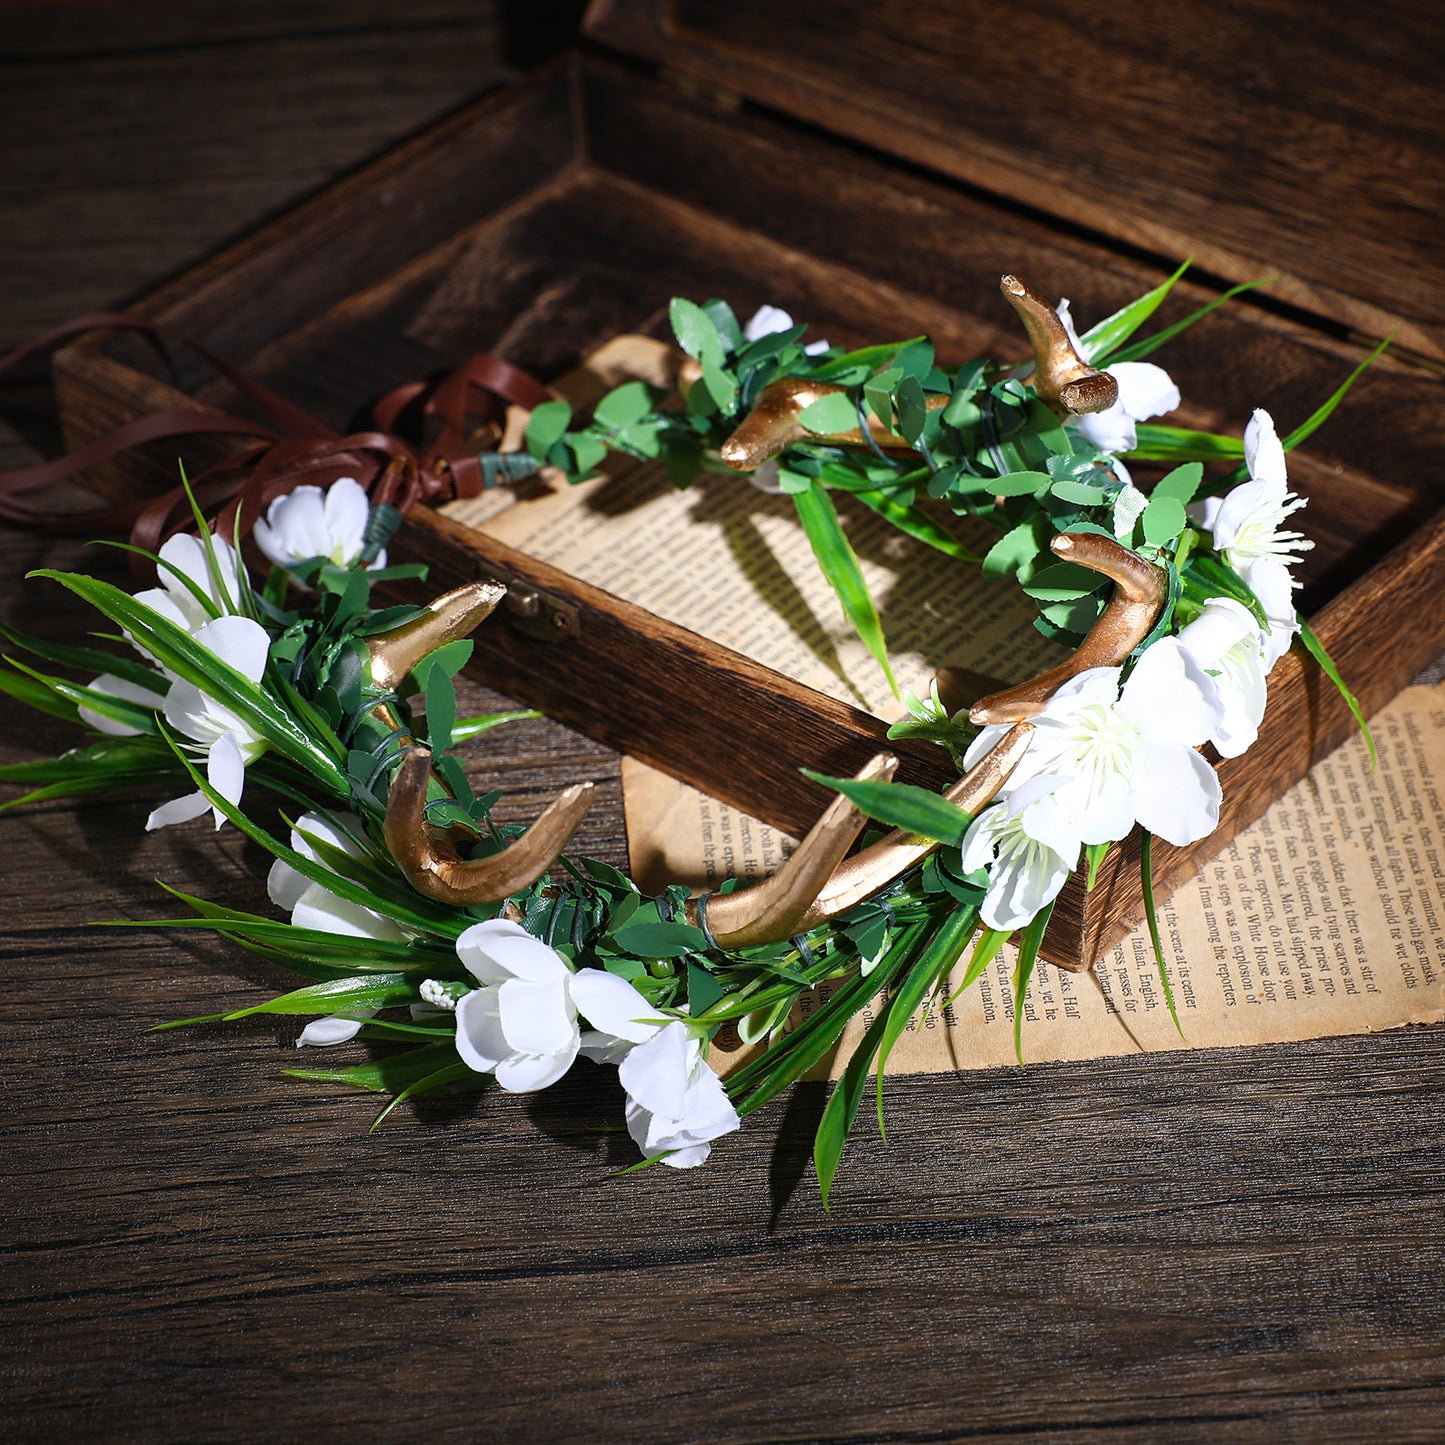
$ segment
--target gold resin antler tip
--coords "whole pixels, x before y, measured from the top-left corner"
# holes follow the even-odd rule
[[[970,721],[977,725],[1006,724],[1037,716],[1055,691],[1072,678],[1094,667],[1119,666],[1152,631],[1167,596],[1167,580],[1163,571],[1114,539],[1096,533],[1063,533],[1052,538],[1051,547],[1055,554],[1111,578],[1116,583],[1109,602],[1071,658],[1028,682],[980,699],[969,711]]]
[[[786,863],[768,879],[754,887],[727,894],[711,894],[688,903],[687,916],[694,925],[703,922],[720,948],[738,949],[779,941],[798,934],[801,922],[863,828],[864,815],[842,794],[835,797]],[[892,754],[881,753],[874,756],[854,777],[858,780],[889,780],[897,770],[898,760]]]
[[[405,755],[391,783],[384,824],[386,846],[414,888],[435,901],[461,906],[499,901],[532,885],[553,863],[574,832],[592,803],[594,788],[590,781],[564,788],[524,834],[500,852],[484,858],[464,860],[450,840],[432,833],[424,816],[431,773],[431,753],[418,746]]]
[[[482,620],[492,612],[507,592],[504,585],[488,580],[467,584],[435,599],[422,615],[367,640],[372,680],[381,688],[394,689],[425,656],[446,643],[468,636]]]
[[[805,932],[849,910],[879,892],[938,847],[937,842],[896,829],[841,864],[800,921],[798,931]],[[965,811],[975,815],[995,797],[1029,748],[1035,729],[1032,723],[1022,721],[1010,730],[969,772],[946,792],[945,797]]]
[[[1118,393],[1115,378],[1088,365],[1078,354],[1056,310],[1045,299],[1012,274],[1002,276],[999,287],[1022,320],[1034,352],[1035,368],[1033,383],[1040,398],[1061,418],[1069,415],[1101,412],[1116,404]]]

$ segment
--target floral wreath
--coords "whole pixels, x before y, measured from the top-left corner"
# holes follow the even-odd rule
[[[526,713],[458,720],[454,676],[470,655],[469,633],[505,594],[500,584],[476,582],[423,607],[372,605],[372,585],[425,572],[386,564],[384,544],[400,517],[349,477],[274,498],[252,534],[270,573],[258,587],[238,551],[193,505],[195,533],[175,533],[153,556],[160,584],[135,595],[85,574],[39,571],[96,606],[120,630],[131,654],[51,644],[6,629],[10,641],[46,662],[96,675],[84,685],[10,658],[0,686],[25,702],[88,726],[99,736],[55,760],[0,768],[0,779],[34,786],[4,806],[133,785],[186,790],[148,815],[149,830],[212,815],[274,855],[266,891],[289,920],[228,909],[170,889],[194,914],[158,926],[205,927],[308,979],[304,986],[222,1017],[310,1015],[298,1043],[327,1048],[359,1038],[400,1047],[364,1063],[287,1072],[391,1095],[389,1103],[485,1087],[530,1092],[559,1080],[579,1055],[617,1067],[640,1164],[700,1165],[719,1138],[823,1060],[854,1015],[882,1000],[824,1108],[813,1151],[825,1202],[870,1073],[881,1083],[892,1045],[967,955],[959,991],[973,984],[1017,931],[1015,1032],[1056,894],[1081,865],[1091,880],[1108,845],[1141,827],[1144,902],[1167,1003],[1178,1024],[1160,945],[1149,869],[1151,837],[1186,846],[1216,828],[1222,792],[1202,748],[1237,757],[1257,736],[1271,667],[1297,636],[1364,719],[1293,600],[1292,564],[1312,543],[1284,525],[1305,503],[1288,490],[1285,455],[1329,416],[1358,373],[1284,439],[1257,409],[1239,441],[1158,423],[1181,399],[1167,373],[1144,358],[1244,287],[1144,340],[1133,340],[1182,271],[1079,337],[1065,301],[1054,308],[1011,276],[1001,282],[1034,346],[1031,367],[980,360],[942,369],[925,337],[843,353],[767,306],[742,325],[726,303],[673,300],[670,319],[685,357],[675,396],[637,380],[610,391],[578,429],[564,401],[534,407],[523,450],[477,457],[486,478],[506,483],[548,466],[580,481],[611,451],[662,462],[679,486],[703,469],[740,471],[791,496],[821,569],[892,684],[882,628],[830,493],[843,491],[912,536],[995,577],[1012,575],[1038,606],[1038,630],[1076,648],[1061,667],[950,715],[936,688],[890,731],[945,747],[962,776],[943,796],[890,780],[896,760],[881,754],[851,780],[812,775],[839,794],[786,865],[763,884],[695,897],[678,884],[648,897],[619,869],[562,852],[590,802],[590,784],[568,788],[526,829],[492,820],[498,793],[476,794],[452,749]],[[249,779],[296,810],[288,840],[270,836],[240,806]],[[724,1081],[709,1064],[709,1041],[729,1023],[754,1050]],[[969,555],[946,522],[951,513],[992,522],[1001,536],[982,558]],[[1145,493],[1124,461],[1172,465]],[[891,830],[850,851],[869,819]],[[826,984],[816,1007],[800,1014],[798,999]]]

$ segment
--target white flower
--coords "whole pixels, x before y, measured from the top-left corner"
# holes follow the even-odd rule
[[[1298,533],[1279,529],[1286,518],[1306,505],[1305,500],[1288,492],[1285,454],[1269,413],[1256,408],[1244,434],[1244,454],[1250,480],[1234,488],[1223,498],[1207,498],[1201,506],[1203,525],[1211,531],[1214,545],[1233,569],[1248,580],[1251,570],[1262,563],[1288,565],[1296,561],[1294,554],[1310,549],[1314,544]]]
[[[185,680],[174,681],[164,702],[166,722],[198,746],[192,750],[206,754],[208,779],[213,789],[233,805],[238,803],[243,792],[245,766],[264,751],[266,743],[221,702]],[[265,629],[249,618],[225,616],[199,626],[194,639],[254,683],[261,681],[270,645]],[[200,791],[162,805],[150,814],[145,827],[150,830],[199,817],[211,806]],[[224,815],[214,808],[216,828],[222,826]]]
[[[1178,646],[1191,656],[1207,676],[1219,706],[1220,718],[1209,738],[1223,758],[1239,756],[1255,741],[1267,702],[1265,636],[1252,614],[1241,604],[1229,598],[1215,598],[1206,603],[1200,616],[1177,634]]]
[[[962,845],[962,866],[967,872],[986,867],[990,877],[979,915],[988,927],[1011,932],[1028,924],[1058,893],[1077,863],[1080,845],[1076,830],[1051,797],[1060,780],[1038,775],[1012,790],[1006,798],[980,812],[968,829]]]
[[[405,930],[384,915],[344,899],[304,875],[282,859],[275,860],[267,879],[268,895],[276,905],[291,912],[293,925],[347,936],[400,942],[408,936]],[[311,812],[302,816],[290,832],[291,848],[313,862],[321,862],[313,842],[326,843],[355,858],[364,854],[349,830],[361,830],[361,820],[348,812],[331,816]],[[330,1046],[352,1040],[375,1010],[367,1010],[362,1017],[329,1016],[309,1021],[296,1042],[299,1046]]]
[[[1113,455],[1133,450],[1137,444],[1137,423],[1174,410],[1181,404],[1179,389],[1162,367],[1146,362],[1120,362],[1103,369],[1118,383],[1118,399],[1113,406],[1103,412],[1074,416],[1071,423],[1080,435],[1100,452]],[[1068,299],[1059,302],[1058,314],[1079,355],[1087,359],[1086,349],[1073,328]]]
[[[233,615],[240,612],[242,570],[233,547],[219,537],[211,536],[209,556],[205,544],[197,537],[187,534],[175,534],[162,546],[158,555],[162,564],[157,571],[162,586],[137,593],[135,600],[159,613],[172,623],[193,634],[212,620],[214,614]],[[210,602],[213,612],[200,601],[192,587]]]
[[[1190,510],[1211,534],[1213,547],[1246,582],[1264,606],[1271,625],[1266,642],[1266,671],[1285,650],[1299,627],[1291,595],[1297,584],[1290,570],[1298,555],[1315,544],[1296,532],[1281,529],[1286,518],[1307,504],[1288,490],[1285,454],[1269,413],[1256,408],[1244,434],[1244,454],[1250,478],[1221,498],[1208,498]]]
[[[1180,847],[1210,833],[1217,824],[1222,790],[1213,771],[1194,749],[1220,728],[1220,709],[1207,677],[1173,637],[1156,642],[1141,656],[1120,693],[1121,668],[1093,668],[1063,684],[1036,718],[1033,742],[1010,780],[1009,793],[1037,775],[1059,780],[1051,798],[1079,843],[1098,843],[1124,838],[1136,822],[1152,833]],[[1007,730],[1006,726],[985,727],[968,750],[965,763],[971,767]]]
[[[319,487],[305,484],[274,500],[253,531],[258,548],[272,561],[286,568],[319,556],[340,567],[356,564],[363,550],[365,530],[370,510],[365,490],[354,478],[344,477],[334,482],[325,492]],[[371,566],[385,566],[384,550]]]
[[[619,1066],[619,1077],[627,1094],[626,1117],[629,1134],[645,1156],[678,1168],[697,1167],[709,1157],[712,1140],[740,1127],[740,1120],[720,1081],[702,1056],[700,1043],[682,1022],[673,1022],[655,1031],[651,1038],[632,1047]]]
[[[755,342],[765,336],[788,330],[794,326],[793,318],[785,310],[764,303],[743,326],[744,341]],[[826,351],[830,345],[825,339],[803,345],[804,354],[817,355]]]
[[[92,680],[87,686],[93,691],[153,709],[158,709],[164,704],[167,679],[157,673],[155,688],[149,688],[112,674],[105,674]],[[117,736],[138,736],[141,731],[123,722],[104,715],[82,704],[78,710],[81,719],[102,733]]]
[[[561,955],[517,924],[504,919],[493,919],[470,926],[456,941],[457,955],[482,986],[468,993],[456,1004],[457,1048],[464,1062],[475,1071],[494,1074],[500,1087],[514,1093],[542,1089],[563,1076],[579,1052],[580,1036],[576,1006],[571,994],[572,970]]]
[[[661,1018],[640,992],[624,980],[603,970],[587,969],[575,974],[571,991],[579,1008],[593,1028],[582,1036],[582,1053],[594,1061],[619,1064],[619,1077],[628,1095],[626,1116],[629,1133],[647,1158],[657,1157],[672,1167],[687,1168],[702,1164],[710,1153],[710,1141],[741,1126],[719,1079],[703,1058],[700,1044],[683,1023]]]

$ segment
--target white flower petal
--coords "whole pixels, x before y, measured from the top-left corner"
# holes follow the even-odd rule
[[[682,1113],[686,1091],[688,1040],[686,1026],[678,1022],[663,1028],[651,1039],[634,1047],[619,1068],[619,1077],[626,1092],[646,1111],[674,1120]]]
[[[284,860],[275,859],[268,874],[267,885],[268,896],[274,904],[287,911],[293,910],[301,900],[307,889],[315,886],[312,882]],[[293,848],[295,845],[295,836],[293,830]]]
[[[208,780],[212,788],[232,806],[238,805],[244,789],[245,767],[240,746],[234,734],[225,732],[209,749],[207,767]],[[214,808],[215,824],[218,830],[225,820],[220,808]]]
[[[1142,723],[1152,737],[1170,740],[1187,747],[1199,746],[1211,737],[1222,720],[1221,710],[1207,674],[1176,638],[1162,638],[1147,649],[1137,661],[1120,697],[1120,711]]]
[[[1277,492],[1283,492],[1287,486],[1287,477],[1285,453],[1269,413],[1262,409],[1256,409],[1247,425],[1243,440],[1246,465],[1251,478],[1262,482]]]
[[[295,926],[348,936],[383,941],[402,941],[408,936],[405,930],[390,919],[360,904],[344,899],[317,883],[312,882],[293,906],[292,922]]]
[[[143,687],[127,679],[106,673],[88,683],[91,690],[145,707],[160,709],[164,704],[166,695],[164,679],[157,675],[155,689]],[[78,710],[80,718],[98,731],[115,736],[139,736],[139,730],[95,711],[82,704]]]
[[[327,491],[325,503],[325,524],[332,543],[331,557],[342,565],[354,562],[361,552],[364,531],[371,511],[365,489],[354,478],[344,477],[334,482]]]
[[[264,627],[250,618],[235,616],[223,616],[203,625],[195,633],[196,642],[214,653],[223,661],[253,682],[259,682],[264,673],[271,641]]]
[[[580,969],[570,981],[571,996],[579,1011],[597,1032],[634,1044],[644,1042],[658,1032],[660,1026],[655,1009],[637,989],[625,980],[602,969]]]
[[[1218,823],[1222,792],[1216,773],[1197,752],[1180,746],[1146,744],[1143,770],[1135,790],[1134,805],[1139,825],[1171,844],[1181,847],[1213,832]]]
[[[298,1047],[307,1046],[329,1047],[350,1041],[362,1030],[366,1019],[329,1016],[309,1021],[296,1041]],[[375,1011],[368,1011],[367,1018],[373,1016]]]
[[[501,1062],[510,1056],[511,1048],[502,1032],[497,1003],[497,989],[484,987],[464,995],[458,1002],[456,1010],[456,1047],[464,1062],[476,1072],[493,1073]]]
[[[211,806],[204,793],[197,792],[171,801],[161,805],[151,812],[146,821],[146,831],[151,831],[174,824],[190,821],[203,815]]]
[[[1108,367],[1107,371],[1118,383],[1119,403],[1130,417],[1138,422],[1175,411],[1181,405],[1181,395],[1177,386],[1162,367],[1148,362],[1121,362]]]
[[[571,1047],[575,1053],[578,1031],[575,1013],[565,981],[534,983],[510,978],[497,989],[498,1007],[502,1032],[513,1052],[517,1054],[553,1054]]]
[[[790,314],[780,308],[764,303],[743,326],[743,336],[745,341],[752,342],[759,340],[766,336],[790,329],[795,324]]]
[[[538,983],[552,982],[570,977],[571,970],[561,955],[510,920],[498,918],[471,925],[457,940],[456,947],[459,959],[482,984],[499,984],[512,977]]]
[[[494,1071],[498,1086],[510,1092],[529,1092],[546,1088],[564,1076],[575,1060],[578,1050],[578,1042],[575,1038],[567,1049],[553,1055],[515,1055],[500,1062]]]

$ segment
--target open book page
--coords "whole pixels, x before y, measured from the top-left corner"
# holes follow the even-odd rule
[[[822,692],[885,718],[903,715],[879,668],[856,634],[820,570],[788,497],[762,493],[740,475],[703,474],[688,490],[675,489],[657,464],[620,465],[615,475],[574,486],[553,481],[498,511],[497,493],[447,507],[447,515]],[[848,497],[835,494],[848,534],[880,613],[899,685],[926,697],[933,675],[945,664],[1013,684],[1045,670],[1067,655],[1033,628],[1034,607],[1012,584],[983,580],[978,568],[915,541]],[[985,551],[999,534],[979,525],[964,543]]]
[[[1175,1032],[1143,925],[1089,974],[1072,974],[1040,962],[1024,1002],[1023,1048],[1026,1061],[1073,1060],[1146,1052],[1253,1044],[1362,1033],[1445,1018],[1445,685],[1409,688],[1372,721],[1381,764],[1371,775],[1363,739],[1351,739],[1323,762],[1160,908],[1161,936],[1184,1037]],[[623,776],[633,870],[644,890],[657,891],[670,879],[713,888],[728,876],[761,877],[785,857],[792,840],[629,758]],[[889,1073],[913,1075],[1014,1063],[1012,977],[1016,954],[1008,945],[974,988],[910,1026],[889,1057]],[[844,1062],[873,1017],[870,1009],[852,1022],[833,1058]],[[738,1057],[717,1051],[713,1062],[725,1069]]]

